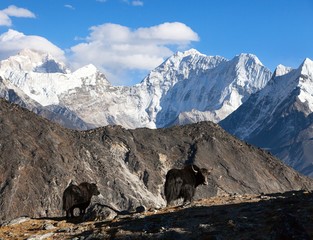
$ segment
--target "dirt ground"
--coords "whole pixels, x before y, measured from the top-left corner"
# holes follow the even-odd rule
[[[199,200],[187,207],[170,207],[157,210],[150,209],[145,212],[119,216],[112,220],[92,221],[83,222],[79,217],[69,221],[63,218],[32,219],[27,217],[16,219],[1,226],[0,231],[0,239],[6,240],[43,239],[75,239],[79,240],[86,239],[278,239],[313,239],[313,193],[309,192],[300,191],[263,195],[228,195]]]

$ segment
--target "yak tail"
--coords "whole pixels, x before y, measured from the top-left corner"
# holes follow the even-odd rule
[[[165,187],[164,192],[165,190],[165,195],[167,203],[168,204],[170,204],[170,202],[179,198],[180,193],[182,184],[183,184],[183,180],[180,178],[171,177],[167,179],[165,183]]]

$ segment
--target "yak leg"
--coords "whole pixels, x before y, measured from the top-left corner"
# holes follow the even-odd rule
[[[74,206],[69,209],[71,219],[72,218],[74,217],[74,211],[75,207]]]
[[[80,216],[83,216],[85,214],[86,210],[86,208],[80,208]]]
[[[185,184],[182,189],[182,193],[181,194],[184,200],[183,205],[184,206],[190,205],[192,203],[194,194],[195,194],[195,188],[189,184]]]
[[[90,204],[90,201],[86,201],[88,202],[81,203],[79,206],[80,211],[80,215],[83,216],[86,212],[86,210]]]

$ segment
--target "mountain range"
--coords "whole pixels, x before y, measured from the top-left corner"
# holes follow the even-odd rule
[[[152,71],[139,83],[133,86],[113,86],[99,70],[94,65],[87,65],[73,72],[67,68],[65,64],[59,62],[51,55],[30,50],[24,50],[18,54],[0,62],[0,97],[7,99],[68,128],[83,130],[110,125],[120,125],[128,129],[141,128],[145,127],[153,129],[204,121],[212,121],[219,124],[230,133],[249,143],[266,149],[286,163],[302,173],[313,177],[312,142],[312,124],[313,96],[312,83],[313,68],[311,59],[307,59],[296,69],[279,65],[273,73],[263,65],[255,55],[249,54],[241,54],[230,60],[220,56],[207,56],[193,49],[183,52],[178,52],[166,60],[162,64]]]
[[[0,92],[1,96],[12,102],[20,103],[30,109],[36,109],[39,113],[43,109],[56,115],[55,120],[61,119],[67,123],[66,127],[77,129],[88,129],[108,125],[121,125],[127,128],[137,128],[141,127],[156,128],[191,122],[208,120],[217,122],[224,118],[237,108],[253,93],[264,87],[271,76],[271,72],[263,66],[256,56],[249,54],[241,54],[229,60],[219,56],[211,57],[200,53],[194,49],[184,52],[178,52],[152,71],[140,83],[130,87],[120,86],[112,86],[103,74],[92,65],[88,65],[72,72],[50,55],[29,50],[25,50],[16,55],[0,62],[1,87]]]

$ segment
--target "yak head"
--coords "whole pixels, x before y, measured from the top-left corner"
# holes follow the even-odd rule
[[[212,170],[209,170],[205,168],[200,168],[195,165],[191,165],[191,167],[193,171],[194,172],[196,177],[197,185],[204,184],[202,185],[207,185],[208,183],[208,177],[211,171]]]
[[[91,194],[96,196],[100,194],[100,190],[99,192],[97,185],[95,183],[91,183],[89,186],[89,190]]]

